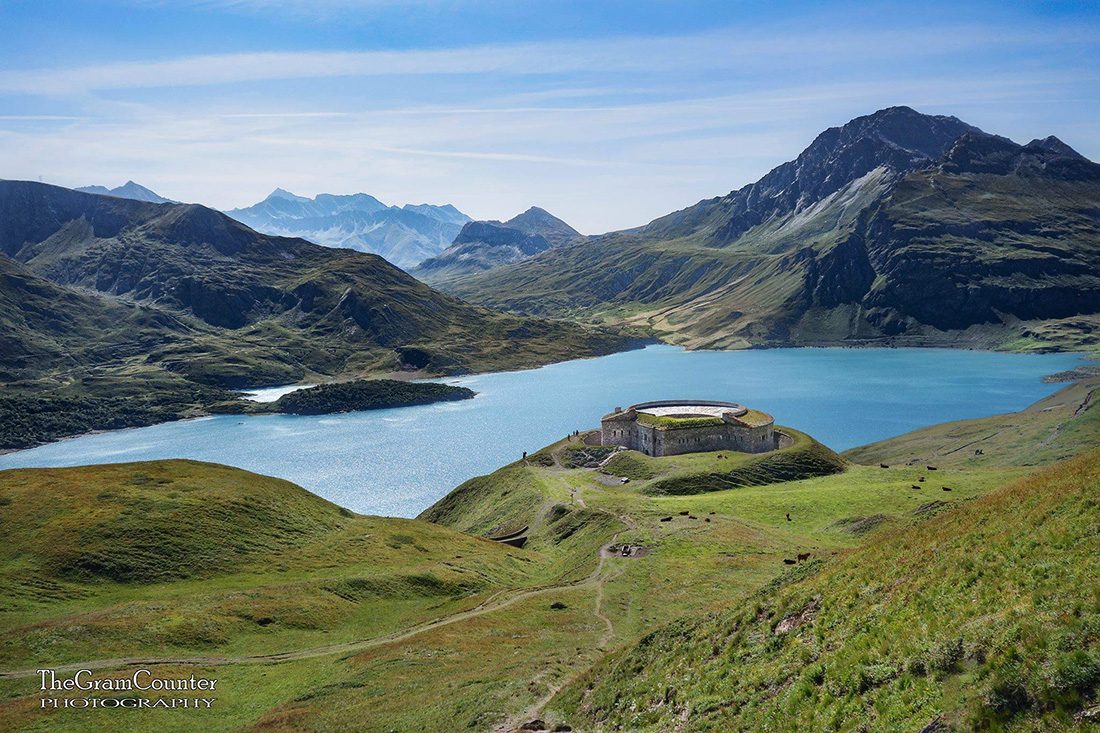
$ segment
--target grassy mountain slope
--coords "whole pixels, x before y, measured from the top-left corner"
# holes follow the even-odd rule
[[[248,654],[262,651],[272,644],[298,646],[370,638],[472,605],[501,584],[522,584],[533,566],[515,550],[425,523],[354,515],[290,483],[215,464],[173,460],[62,469],[0,471],[0,524],[7,540],[0,552],[0,624],[3,628],[0,667],[16,669],[39,664],[143,655]]]
[[[796,160],[780,166],[759,181],[721,198],[704,201],[637,229],[596,237],[495,270],[444,284],[448,290],[476,303],[517,311],[647,327],[666,340],[697,348],[733,348],[756,344],[932,344],[1013,348],[1086,347],[1094,345],[1100,304],[1099,235],[1100,168],[1052,138],[1021,146],[950,118],[922,115],[906,108],[890,108],[824,132]]]
[[[415,347],[428,353],[438,371],[497,366],[504,357],[518,367],[544,363],[544,351],[556,349],[563,356],[605,353],[622,345],[613,337],[574,326],[506,316],[471,307],[428,288],[377,256],[259,234],[220,213],[195,205],[160,205],[85,194],[28,182],[0,182],[0,216],[6,224],[0,235],[0,249],[35,272],[62,285],[83,287],[195,317],[213,327],[232,329],[237,340],[262,342],[285,349],[305,368],[327,373],[356,369],[398,367],[394,349]]]
[[[0,526],[17,528],[0,557],[0,719],[15,730],[57,724],[88,730],[169,726],[184,730],[274,729],[325,730],[512,730],[538,717],[587,729],[597,709],[568,707],[574,680],[611,651],[618,661],[638,642],[696,626],[676,619],[768,605],[774,592],[788,592],[790,581],[852,560],[851,549],[970,506],[990,491],[1034,469],[993,465],[893,466],[846,464],[803,435],[788,454],[832,455],[833,471],[775,478],[779,482],[729,482],[767,456],[718,459],[716,453],[655,459],[568,439],[467,484],[425,513],[449,527],[417,520],[391,520],[354,516],[289,484],[224,467],[181,461],[0,472]],[[219,702],[211,713],[138,711],[122,720],[39,710],[34,677],[4,677],[11,671],[105,659],[102,674],[123,675],[140,659],[166,674],[202,674],[219,679]],[[653,487],[669,482],[714,482],[709,490],[685,496],[654,492]],[[460,533],[455,527],[486,537],[519,532],[527,539],[521,550]],[[789,575],[787,561],[804,551],[812,557]],[[1067,525],[1060,547],[1075,547],[1075,526]],[[562,688],[567,690],[549,711],[543,706]],[[598,677],[593,680],[626,685],[630,679]],[[878,595],[857,594],[860,603],[873,604]],[[586,699],[604,701],[599,685]]]
[[[191,338],[198,330],[166,313],[89,295],[66,288],[38,276],[6,257],[0,257],[0,352],[5,354],[0,379],[10,381],[52,369],[97,364],[115,356],[122,358],[146,353],[164,344]]]
[[[781,576],[800,551],[821,559],[858,545],[879,530],[918,523],[940,510],[979,496],[1023,473],[1018,469],[944,470],[945,479],[957,487],[949,496],[936,486],[920,492],[910,489],[924,468],[850,466],[842,473],[779,483],[718,490],[686,496],[650,495],[641,484],[658,478],[658,469],[633,452],[622,453],[605,475],[587,466],[601,452],[574,439],[562,441],[466,485],[423,515],[489,537],[526,530],[523,552],[550,559],[566,585],[548,586],[541,594],[478,619],[460,622],[387,648],[354,656],[324,689],[274,707],[260,718],[254,729],[283,726],[340,730],[515,730],[529,722],[533,731],[566,722],[581,730],[581,719],[542,709],[551,696],[608,651],[629,645],[676,618],[742,604],[747,596]],[[662,479],[704,475],[727,462],[701,453],[696,460],[658,468]],[[622,545],[639,548],[634,556],[622,557]],[[947,505],[921,508],[945,496]],[[624,485],[622,473],[638,477]]]
[[[882,730],[916,730],[937,719],[946,727],[965,729],[1053,730],[1073,727],[1072,715],[1091,703],[1100,682],[1100,591],[1090,570],[1100,534],[1096,493],[1100,485],[1100,454],[1092,453],[1020,481],[913,528],[876,536],[867,546],[757,596],[745,607],[675,624],[645,637],[638,645],[603,662],[556,699],[553,706],[586,730],[855,730],[860,724]]]
[[[1094,447],[1100,439],[1100,415],[1096,394],[1100,387],[1100,379],[1085,379],[1068,385],[1060,391],[1020,412],[935,425],[893,438],[852,449],[842,455],[856,463],[927,464],[939,466],[972,467],[991,465],[1035,466],[1048,464],[1077,455]]]

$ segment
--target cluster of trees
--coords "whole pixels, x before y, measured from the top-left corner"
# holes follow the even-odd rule
[[[431,382],[408,382],[393,380],[358,380],[350,382],[327,384],[286,394],[272,404],[272,410],[281,413],[313,415],[428,404],[443,401],[453,401],[475,397],[475,392],[466,388]]]
[[[93,431],[146,426],[183,417],[181,406],[176,400],[135,400],[131,398],[98,399],[78,396],[71,397],[51,395],[0,395],[0,449],[17,449],[26,448],[61,438]]]

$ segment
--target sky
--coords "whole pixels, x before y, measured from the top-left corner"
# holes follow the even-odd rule
[[[1092,2],[819,2],[484,0],[0,0],[0,178],[38,180],[63,186],[120,185],[130,178],[167,197],[227,209],[256,203],[278,186],[298,194],[367,192],[387,203],[450,203],[477,219],[507,219],[533,205],[542,206],[587,234],[632,227],[692,203],[737,189],[798,154],[820,131],[884,107],[904,104],[929,114],[948,114],[1020,142],[1054,134],[1090,158],[1100,160],[1100,4]]]

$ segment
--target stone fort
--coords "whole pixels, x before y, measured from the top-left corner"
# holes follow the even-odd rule
[[[601,444],[618,445],[656,457],[698,452],[726,450],[750,453],[762,453],[777,449],[777,437],[772,416],[732,402],[699,400],[662,400],[636,404],[624,410],[619,407],[601,419]]]

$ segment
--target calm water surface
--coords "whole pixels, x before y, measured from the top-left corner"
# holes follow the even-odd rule
[[[1080,358],[1073,355],[1025,355],[925,349],[786,349],[732,352],[686,352],[668,345],[599,358],[569,362],[529,371],[501,373],[446,380],[479,391],[477,398],[463,402],[327,416],[222,416],[88,436],[0,457],[0,468],[45,467],[181,457],[223,463],[290,480],[356,512],[412,517],[466,479],[489,472],[578,429],[598,427],[600,416],[617,407],[654,398],[699,398],[733,400],[772,413],[778,422],[807,432],[839,451],[935,423],[1018,410],[1057,390],[1059,385],[1042,383],[1043,375],[1074,367]]]

